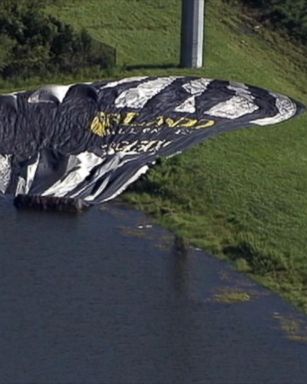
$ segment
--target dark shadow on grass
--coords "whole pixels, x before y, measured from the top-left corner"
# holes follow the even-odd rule
[[[127,71],[131,70],[148,69],[170,69],[179,68],[181,67],[177,64],[172,63],[169,63],[165,64],[140,64],[126,65],[125,67]]]

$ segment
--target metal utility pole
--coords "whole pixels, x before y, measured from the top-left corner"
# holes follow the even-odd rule
[[[182,0],[182,15],[181,38],[181,66],[191,68],[199,68],[203,66],[203,50],[204,28],[205,0]]]

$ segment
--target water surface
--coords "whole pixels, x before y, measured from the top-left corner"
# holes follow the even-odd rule
[[[1,200],[0,208],[0,384],[7,384],[79,384],[129,384],[208,383],[212,384],[307,383],[307,345],[304,334],[306,319],[276,296],[261,288],[220,261],[195,249],[179,250],[173,236],[152,223],[143,214],[112,203],[78,216],[62,214],[31,212],[17,212],[9,201]],[[223,293],[230,291],[246,292],[251,300],[229,304],[222,301]],[[283,329],[284,319],[299,322],[302,333],[293,341]]]

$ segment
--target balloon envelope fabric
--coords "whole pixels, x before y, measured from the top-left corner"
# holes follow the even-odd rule
[[[47,86],[32,92],[20,92],[0,96],[0,194],[25,194],[47,196],[81,198],[91,204],[100,203],[114,198],[146,171],[161,156],[171,156],[220,133],[243,127],[262,126],[278,123],[291,118],[303,111],[302,105],[288,97],[256,87],[233,82],[194,77],[133,77],[120,80],[62,86]]]

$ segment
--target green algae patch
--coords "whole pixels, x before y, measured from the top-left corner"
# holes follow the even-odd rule
[[[297,318],[293,317],[291,317],[283,316],[279,314],[274,314],[274,318],[278,320],[281,329],[286,335],[289,340],[302,343],[306,343],[307,345],[307,322]]]
[[[213,295],[213,301],[218,303],[225,304],[229,304],[242,303],[250,301],[252,298],[251,294],[245,291],[229,289],[222,289]]]

